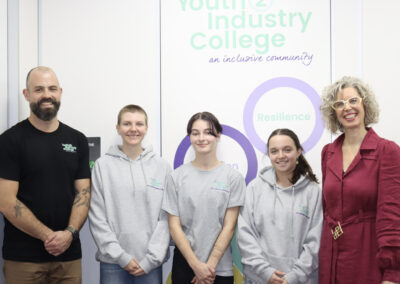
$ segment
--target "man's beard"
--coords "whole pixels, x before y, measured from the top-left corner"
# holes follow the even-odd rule
[[[40,119],[44,121],[49,121],[53,119],[57,114],[58,111],[60,107],[60,102],[55,100],[55,99],[50,98],[46,98],[34,103],[30,103],[30,108],[33,113]],[[48,103],[46,102],[50,102],[52,103],[54,107],[52,108],[42,108],[39,106],[43,103]]]

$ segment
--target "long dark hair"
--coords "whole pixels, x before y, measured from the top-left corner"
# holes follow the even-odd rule
[[[211,130],[211,134],[217,138],[218,134],[222,133],[222,127],[218,120],[212,113],[204,111],[205,112],[199,112],[193,115],[190,119],[187,125],[187,135],[190,135],[192,130],[193,125],[196,120],[200,119],[208,122]]]
[[[303,174],[309,180],[314,182],[319,183],[318,180],[316,176],[313,172],[311,167],[304,156],[302,152],[298,158],[298,162],[293,172],[293,175],[290,181],[294,185],[299,179]],[[269,149],[269,142],[272,137],[278,135],[285,135],[291,138],[293,141],[295,145],[297,150],[300,150],[299,149],[303,150],[303,149],[296,134],[291,130],[286,128],[280,128],[282,129],[277,129],[273,131],[270,135],[268,139],[267,145],[267,149]]]

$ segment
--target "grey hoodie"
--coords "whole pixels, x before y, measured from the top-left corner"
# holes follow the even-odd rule
[[[285,278],[289,284],[305,283],[310,284],[318,284],[318,255],[323,217],[321,203],[321,191],[318,185],[303,176],[291,187],[282,190],[276,183],[276,175],[273,167],[266,167],[260,171],[259,176],[249,184],[246,193],[245,206],[241,209],[238,221],[237,239],[242,258],[243,269],[247,283],[267,283],[275,270],[286,273]]]
[[[159,266],[167,259],[167,254],[170,238],[168,226],[168,218],[164,211],[160,211],[165,183],[166,175],[172,170],[168,163],[153,152],[151,147],[146,148],[136,160],[132,160],[120,150],[120,146],[111,146],[107,153],[96,161],[92,174],[92,194],[89,212],[90,229],[98,249],[96,256],[96,260],[108,263],[119,264],[122,268],[126,266],[132,258],[136,259],[143,270],[147,273]]]

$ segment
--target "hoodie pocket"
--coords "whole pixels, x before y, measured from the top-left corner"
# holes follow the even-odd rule
[[[264,284],[260,282],[257,282],[256,280],[249,278],[251,277],[245,276],[245,279],[243,280],[243,284]]]
[[[146,245],[149,238],[149,237],[145,231],[146,230],[138,230],[135,232],[126,232],[120,233],[117,237],[120,245],[124,251],[132,255],[133,257],[137,258],[141,258],[144,254],[145,248],[144,250],[145,243]]]
[[[271,265],[273,267],[278,270],[282,272],[287,273],[291,271],[295,262],[295,259],[292,257],[282,257],[271,255],[267,255],[269,262]]]

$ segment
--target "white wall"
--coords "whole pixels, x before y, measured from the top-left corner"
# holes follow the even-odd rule
[[[19,70],[18,74],[19,80],[19,91],[16,95],[18,96],[19,112],[18,119],[21,120],[25,119],[29,114],[29,106],[22,94],[22,90],[26,87],[26,76],[31,68],[38,65],[38,4],[38,0],[34,0],[30,1],[19,1],[19,50],[18,48]]]
[[[399,72],[400,60],[400,32],[398,20],[398,12],[400,8],[400,1],[392,0],[376,1],[372,0],[364,1],[363,10],[362,49],[363,47],[362,58],[363,73],[362,76],[371,85],[375,92],[380,106],[380,119],[379,123],[375,128],[380,135],[397,143],[400,144],[399,118],[400,96]]]
[[[359,77],[368,83],[375,92],[380,108],[380,121],[374,128],[381,136],[400,144],[400,134],[398,127],[400,100],[400,86],[397,82],[398,78],[398,67],[400,63],[400,32],[397,21],[397,12],[400,7],[400,2],[395,0],[376,1],[372,0],[338,0],[332,1],[333,19],[332,37],[333,45],[333,82],[345,75],[351,75]]]
[[[39,53],[40,65],[52,66],[57,74],[64,90],[60,115],[60,119],[82,131],[88,136],[102,136],[102,154],[114,142],[115,134],[116,117],[118,112],[124,105],[133,103],[141,105],[148,113],[150,119],[147,139],[158,151],[159,145],[159,58],[159,32],[158,1],[102,0],[72,1],[54,0],[42,0],[39,12]]]

